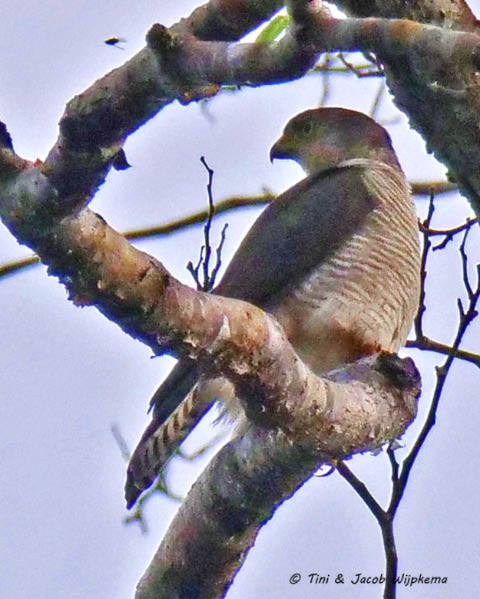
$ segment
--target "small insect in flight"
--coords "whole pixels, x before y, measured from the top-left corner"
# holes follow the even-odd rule
[[[110,37],[106,39],[105,38],[104,43],[107,45],[112,46],[118,48],[116,49],[124,50],[124,48],[121,44],[126,43],[126,39],[121,37]]]

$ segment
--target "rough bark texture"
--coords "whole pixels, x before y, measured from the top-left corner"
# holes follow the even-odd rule
[[[351,15],[361,17],[402,18],[447,28],[468,31],[478,31],[478,22],[466,2],[460,0],[339,0],[333,2],[341,9]]]
[[[312,401],[325,400],[329,407],[323,421],[325,426],[315,442],[307,433],[294,439],[277,429],[252,426],[244,436],[231,442],[220,451],[197,481],[179,510],[152,562],[137,588],[136,599],[184,598],[212,599],[223,597],[253,544],[261,526],[270,519],[274,510],[306,481],[320,465],[353,453],[361,446],[366,447],[373,428],[380,433],[375,438],[395,436],[413,417],[416,411],[416,398],[419,392],[419,379],[411,361],[382,355],[363,360],[330,376],[323,393],[317,392],[311,396]],[[299,410],[309,416],[310,423],[316,420],[308,404],[298,402]]]

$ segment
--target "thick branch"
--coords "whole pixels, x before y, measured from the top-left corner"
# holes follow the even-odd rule
[[[326,50],[373,51],[385,66],[388,80],[397,104],[409,115],[412,123],[422,134],[439,159],[445,163],[463,191],[473,200],[476,206],[480,205],[479,144],[476,125],[480,99],[477,82],[480,40],[476,34],[451,31],[412,22],[380,19],[355,19],[339,20],[328,18],[322,13],[307,13],[303,21],[299,19],[284,38],[276,44],[235,44],[223,42],[203,42],[190,35],[176,34],[156,24],[147,35],[148,47],[120,68],[107,75],[88,90],[71,101],[61,122],[61,136],[42,168],[62,195],[76,194],[79,204],[102,182],[125,137],[176,98],[186,103],[218,93],[221,85],[260,85],[288,80],[301,76],[310,68],[319,53]]]
[[[304,425],[303,434],[295,437],[279,429],[253,426],[241,437],[231,442],[220,451],[195,484],[181,507],[151,564],[138,586],[136,599],[177,597],[182,598],[192,597],[213,599],[224,595],[254,542],[260,528],[271,516],[274,510],[303,484],[321,464],[346,455],[382,444],[386,439],[396,437],[414,415],[419,387],[418,378],[410,360],[403,361],[393,357],[378,356],[365,359],[333,374],[325,382],[326,386],[302,406],[297,395],[290,400],[296,404],[295,412],[310,416],[310,423]],[[310,407],[313,402],[325,402],[330,408],[320,419]],[[319,438],[315,432],[315,422],[320,423],[322,431]]]
[[[282,3],[277,0],[211,0],[206,4],[196,9],[190,17],[171,27],[166,47],[170,49],[168,62],[161,64],[156,53],[147,47],[123,65],[95,82],[90,88],[70,101],[60,122],[60,135],[42,167],[60,194],[65,197],[74,195],[78,205],[85,205],[105,179],[127,136],[133,132],[168,104],[177,99],[181,102],[187,102],[216,94],[219,88],[216,81],[200,82],[182,69],[172,78],[176,68],[175,53],[190,40],[202,39],[231,40],[237,39],[272,16]]]
[[[465,0],[332,0],[338,7],[351,15],[359,17],[377,17],[393,19],[405,19],[435,25],[442,27],[466,31],[478,31],[478,22]]]
[[[388,82],[396,103],[410,118],[411,124],[423,135],[429,149],[449,168],[450,177],[456,180],[461,191],[471,199],[476,210],[480,210],[480,140],[477,134],[477,118],[480,107],[480,95],[478,80],[480,38],[477,34],[451,31],[409,21],[376,19],[348,19],[341,21],[327,18],[322,14],[297,10],[297,37],[318,48],[322,45],[329,50],[360,50],[374,52],[385,68]]]
[[[476,35],[457,33],[408,22],[377,19],[354,19],[339,21],[331,18],[323,11],[308,11],[309,3],[291,0],[294,25],[279,43],[271,44],[239,44],[199,41],[199,36],[208,37],[215,30],[218,39],[236,37],[268,17],[279,5],[275,2],[264,4],[251,0],[214,0],[168,30],[156,23],[147,34],[147,47],[122,66],[108,74],[70,102],[60,122],[60,135],[44,164],[37,166],[54,186],[66,212],[85,206],[105,179],[112,165],[117,164],[126,137],[173,100],[190,102],[216,94],[223,85],[259,85],[289,80],[302,75],[313,65],[319,53],[326,50],[356,50],[373,51],[386,66],[397,103],[411,116],[412,121],[458,180],[462,190],[475,201],[480,197],[478,168],[474,157],[479,155],[476,134],[477,94],[478,39]],[[235,11],[248,13],[233,33],[231,28]],[[233,11],[228,18],[222,18],[221,11],[228,8]]]
[[[277,505],[292,493],[323,460],[340,458],[377,447],[401,434],[415,414],[419,386],[418,375],[411,362],[382,355],[377,359],[369,358],[320,380],[301,362],[276,322],[260,309],[245,303],[195,291],[179,283],[153,258],[134,248],[99,217],[86,208],[77,215],[56,219],[58,196],[46,178],[36,169],[28,166],[4,181],[0,191],[4,220],[23,241],[28,241],[65,284],[77,303],[94,305],[129,333],[147,343],[155,350],[188,355],[198,361],[200,370],[207,374],[223,374],[233,382],[250,421],[255,425],[237,445],[231,444],[232,457],[214,464],[209,470],[216,479],[205,478],[196,487],[198,495],[182,511],[172,537],[180,536],[178,550],[171,548],[172,536],[164,544],[168,551],[167,565],[160,566],[160,572],[146,577],[156,585],[176,585],[186,572],[179,565],[194,552],[215,551],[209,546],[213,539],[227,543],[216,545],[223,557],[208,576],[203,570],[194,581],[200,591],[196,596],[213,597],[212,592],[224,587],[256,536],[258,527],[270,516],[271,505]],[[258,478],[272,480],[279,481],[258,494],[248,495],[251,489],[259,488]],[[256,464],[257,443],[265,443],[266,452],[260,454],[260,465]],[[231,469],[244,476],[232,483]],[[198,524],[198,534],[192,539],[192,523]],[[189,531],[188,542],[183,544],[185,530]],[[245,492],[251,501],[245,506]],[[218,526],[219,508],[223,518]]]
[[[232,41],[237,40],[263,22],[271,17],[273,13],[282,7],[284,2],[280,0],[210,0],[208,3],[194,10],[190,17],[183,19],[173,27],[173,31],[188,31],[201,40]]]
[[[187,354],[199,361],[206,370],[225,374],[237,385],[240,396],[256,394],[261,398],[254,405],[246,404],[246,410],[252,422],[260,422],[266,416],[268,422],[287,423],[294,408],[299,409],[290,402],[298,402],[304,411],[288,428],[292,434],[302,433],[313,414],[324,412],[330,407],[316,399],[310,406],[308,398],[325,396],[331,384],[318,380],[297,357],[278,325],[260,309],[245,303],[195,291],[180,283],[155,259],[131,246],[125,238],[108,226],[102,218],[87,209],[74,216],[58,217],[58,196],[52,185],[37,169],[28,166],[9,177],[0,187],[0,216],[21,241],[31,246],[66,286],[73,300],[79,305],[94,305],[131,335],[140,339],[158,352],[173,351],[176,355]],[[323,436],[324,432],[319,430],[313,436]]]

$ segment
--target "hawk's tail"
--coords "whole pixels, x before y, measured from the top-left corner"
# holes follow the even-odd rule
[[[212,405],[213,399],[199,393],[195,387],[166,420],[160,418],[154,413],[152,420],[142,437],[130,460],[127,470],[127,478],[125,486],[125,496],[128,508],[132,507],[141,493],[150,486],[170,458],[182,442]]]

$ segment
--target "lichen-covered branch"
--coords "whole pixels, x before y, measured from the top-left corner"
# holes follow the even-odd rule
[[[417,373],[410,360],[404,361],[386,355],[367,359],[322,379],[315,376],[300,360],[273,319],[261,310],[245,303],[195,291],[179,283],[154,259],[134,248],[88,208],[73,216],[56,217],[59,198],[48,181],[37,169],[28,166],[10,175],[0,188],[2,217],[23,241],[27,239],[65,284],[77,303],[95,305],[130,334],[143,340],[156,350],[187,354],[197,359],[202,370],[210,374],[224,374],[234,383],[249,419],[254,425],[239,442],[230,444],[195,487],[196,491],[185,505],[163,547],[167,549],[167,562],[155,562],[142,585],[148,596],[171,596],[172,585],[197,589],[195,596],[213,597],[227,586],[252,543],[261,524],[270,517],[272,508],[294,492],[321,462],[377,447],[401,434],[415,415],[419,383]],[[195,554],[222,555],[207,575],[203,567],[212,565],[209,560],[195,560],[186,567],[185,557],[195,558]],[[259,480],[277,480],[260,491]],[[158,583],[165,594],[158,594]]]
[[[123,65],[95,82],[91,87],[70,101],[61,120],[59,137],[41,168],[57,189],[60,195],[79,205],[85,205],[105,179],[121,149],[126,137],[151,118],[166,105],[175,100],[187,102],[217,93],[219,87],[216,81],[198,86],[194,79],[182,81],[172,79],[170,67],[161,67],[155,54],[147,47]],[[190,17],[183,19],[170,29],[172,38],[181,37],[185,40],[236,40],[272,16],[283,4],[277,0],[211,0],[204,5],[194,10]]]
[[[44,163],[37,166],[49,179],[56,189],[61,202],[78,208],[86,204],[101,184],[120,153],[126,137],[173,100],[189,102],[215,95],[225,85],[262,85],[281,82],[301,76],[312,66],[320,53],[327,50],[361,50],[375,53],[386,69],[389,84],[397,103],[409,116],[413,125],[420,131],[433,151],[449,168],[451,177],[457,180],[461,189],[478,206],[479,191],[478,158],[480,154],[476,123],[479,100],[477,79],[479,39],[475,33],[454,32],[410,22],[384,19],[331,19],[325,11],[312,10],[309,2],[291,1],[291,10],[294,22],[282,40],[271,44],[244,44],[217,40],[236,39],[271,15],[279,6],[279,2],[261,3],[251,0],[214,0],[169,29],[154,24],[147,36],[147,47],[122,66],[105,76],[69,103],[60,123],[60,136]],[[400,11],[400,3],[390,3],[380,14],[416,17],[439,22],[438,14],[444,14],[443,24],[468,26],[472,21],[461,2],[450,3],[450,8],[429,11],[429,4],[422,1],[417,9],[412,8],[415,3],[401,3],[407,7]],[[237,12],[245,16],[233,27]],[[357,12],[365,15],[367,2]]]
[[[220,451],[197,481],[179,510],[157,553],[137,588],[136,599],[185,598],[212,599],[223,596],[240,568],[260,529],[280,504],[294,493],[322,464],[368,448],[372,449],[397,436],[414,415],[419,387],[419,379],[411,361],[381,355],[364,359],[330,375],[313,395],[299,399],[298,388],[289,397],[297,415],[304,414],[303,430],[296,433],[280,428],[253,426],[242,436],[232,441]],[[314,406],[318,402],[328,408],[320,418]],[[315,422],[320,425],[316,431]]]
[[[429,149],[449,168],[449,176],[458,183],[460,190],[470,198],[476,211],[480,209],[480,180],[479,171],[480,139],[476,125],[480,104],[479,72],[480,66],[480,38],[477,34],[452,31],[410,21],[371,18],[338,20],[329,18],[320,12],[311,11],[299,2],[295,12],[297,29],[296,37],[318,48],[323,44],[324,48],[332,50],[361,50],[374,52],[385,68],[387,79],[396,104],[408,115],[412,124],[423,136]]]

